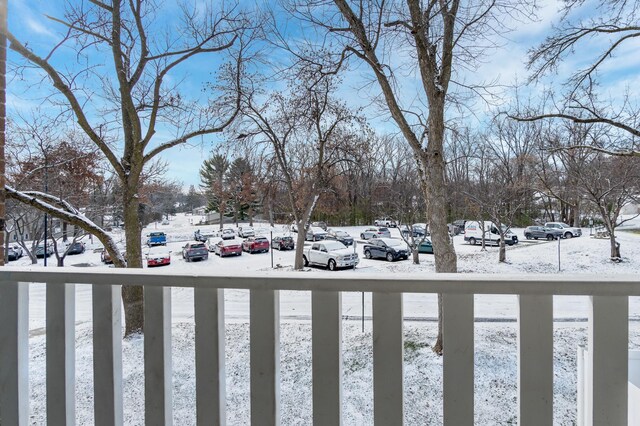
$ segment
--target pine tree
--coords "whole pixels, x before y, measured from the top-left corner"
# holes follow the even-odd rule
[[[215,154],[209,159],[205,160],[200,170],[200,174],[202,182],[201,186],[205,192],[208,204],[206,211],[215,211],[219,212],[220,230],[223,226],[223,218],[228,208],[229,200],[229,192],[226,179],[230,164],[226,157],[219,154]]]

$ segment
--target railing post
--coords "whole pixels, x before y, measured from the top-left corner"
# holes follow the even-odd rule
[[[269,426],[276,426],[280,424],[280,357],[279,318],[279,292],[275,290],[251,289],[250,294],[250,352],[251,388],[250,392],[251,408],[251,423],[256,425]]]
[[[474,424],[474,294],[443,294],[443,368],[443,418],[445,426],[462,426]]]
[[[518,368],[519,412],[519,426],[553,425],[553,296],[547,295],[519,295]]]
[[[47,400],[47,420],[49,424],[71,425],[75,424],[75,285],[48,281],[46,288],[46,378]]]
[[[628,421],[628,314],[629,298],[622,296],[590,296],[591,307],[589,317],[588,355],[589,369],[592,379],[589,394],[589,402],[591,406],[591,416],[586,420],[593,425],[626,426]]]
[[[122,336],[121,303],[121,285],[97,285],[93,284],[92,289],[93,323],[94,408],[95,422],[96,426],[115,426],[123,424],[122,369]]]
[[[403,353],[404,349],[403,336],[403,322],[402,293],[382,293],[374,292],[372,298],[373,330],[373,371],[374,393],[374,424],[384,426],[402,425],[404,420],[403,404],[404,400],[403,381]]]
[[[312,291],[312,348],[313,370],[313,426],[340,426],[342,422],[342,321],[342,300],[341,293],[336,291]]]
[[[218,426],[226,424],[226,410],[225,337],[224,306],[224,289],[196,287],[194,291],[195,315],[195,352],[196,374],[196,416],[198,425],[213,425]]]
[[[161,425],[169,426],[173,424],[172,411],[172,375],[171,346],[171,287],[145,286],[144,291],[144,343],[145,397],[145,424],[150,426]]]
[[[29,324],[28,319],[29,290],[28,284],[2,280],[0,285],[0,406],[1,424],[25,426],[30,422],[29,416],[28,343]]]

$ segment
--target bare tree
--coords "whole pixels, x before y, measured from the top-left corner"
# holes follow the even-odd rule
[[[640,159],[633,157],[619,157],[596,152],[591,155],[588,161],[578,167],[571,168],[579,185],[584,192],[586,198],[597,210],[609,235],[610,241],[610,256],[612,261],[621,262],[620,245],[616,240],[615,229],[633,217],[621,220],[620,215],[622,208],[633,201],[637,202],[640,191]]]
[[[182,22],[177,31],[164,28],[163,23],[155,20],[157,2],[137,0],[105,2],[94,0],[80,4],[68,2],[60,17],[49,17],[52,23],[60,26],[65,32],[61,40],[52,40],[53,46],[48,52],[41,52],[9,33],[10,47],[26,60],[27,65],[41,70],[54,90],[51,101],[62,105],[74,116],[78,126],[104,155],[121,183],[128,267],[142,268],[141,243],[141,226],[139,214],[141,180],[144,168],[162,152],[201,136],[222,131],[233,121],[239,109],[239,86],[251,32],[245,14],[233,3],[224,3],[215,8],[207,3],[198,9],[181,6]],[[212,93],[207,105],[203,105],[200,99],[187,97],[179,88],[181,78],[179,69],[195,57],[213,53],[224,54],[218,74],[218,83],[210,86]],[[124,285],[123,292],[127,335],[143,330],[142,287]],[[77,53],[78,63],[59,66],[56,57],[63,46]],[[160,127],[175,137],[163,140],[154,137]],[[98,62],[94,64],[95,56],[88,53],[88,48],[97,53]],[[102,73],[93,72],[94,65],[101,65]]]
[[[243,120],[236,129],[239,138],[247,142],[263,142],[277,163],[279,176],[286,190],[290,208],[298,230],[294,269],[302,269],[305,236],[309,221],[322,194],[329,190],[331,181],[339,174],[338,164],[345,161],[351,161],[358,156],[360,139],[357,134],[365,133],[364,122],[361,118],[333,96],[335,88],[333,79],[328,78],[317,81],[311,76],[302,71],[292,77],[297,83],[290,86],[290,94],[275,93],[266,102],[258,103],[257,94],[250,94],[243,98]]]
[[[530,51],[528,66],[531,71],[531,81],[538,81],[543,77],[558,70],[563,61],[577,54],[586,65],[575,70],[567,79],[565,84],[566,92],[563,99],[541,112],[536,110],[512,111],[511,118],[523,121],[534,121],[550,119],[566,120],[578,124],[591,124],[598,123],[608,126],[620,135],[605,146],[584,145],[599,152],[621,156],[640,156],[638,145],[640,134],[640,111],[635,103],[636,95],[636,86],[630,86],[621,100],[601,102],[603,96],[598,81],[608,73],[607,65],[616,60],[618,54],[640,36],[640,4],[636,1],[612,0],[601,0],[594,2],[587,2],[583,0],[564,1],[561,22],[541,44]],[[593,46],[605,46],[600,49]]]
[[[354,62],[364,63],[372,73],[372,79],[382,92],[380,101],[392,118],[419,161],[422,188],[427,203],[427,215],[431,229],[437,272],[457,272],[456,254],[448,232],[446,208],[447,202],[445,179],[445,118],[447,107],[455,96],[463,91],[472,96],[487,94],[487,83],[466,82],[459,71],[473,69],[488,49],[496,48],[496,41],[507,29],[504,24],[508,17],[518,18],[532,12],[526,2],[501,1],[415,0],[380,2],[351,2],[347,0],[319,1],[290,0],[290,8],[295,14],[325,32],[320,37],[324,42],[318,50],[329,54],[318,55],[315,62],[307,60],[321,73],[334,73]],[[409,89],[400,84],[400,76],[405,73],[416,74],[420,80],[420,86]],[[442,352],[442,340],[441,332],[433,350]],[[458,95],[457,100],[461,105],[466,102]],[[454,86],[461,91],[450,90]]]

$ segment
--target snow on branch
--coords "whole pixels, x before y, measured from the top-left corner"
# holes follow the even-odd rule
[[[31,206],[52,216],[79,227],[88,233],[95,235],[103,244],[105,248],[113,260],[116,267],[126,267],[126,262],[112,238],[101,228],[92,221],[83,215],[74,207],[66,201],[45,193],[35,191],[21,192],[6,184],[5,188],[7,197]]]

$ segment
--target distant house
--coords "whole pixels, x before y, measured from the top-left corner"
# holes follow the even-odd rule
[[[192,214],[195,216],[204,216],[206,213],[206,206],[203,206],[195,208],[192,210]]]

